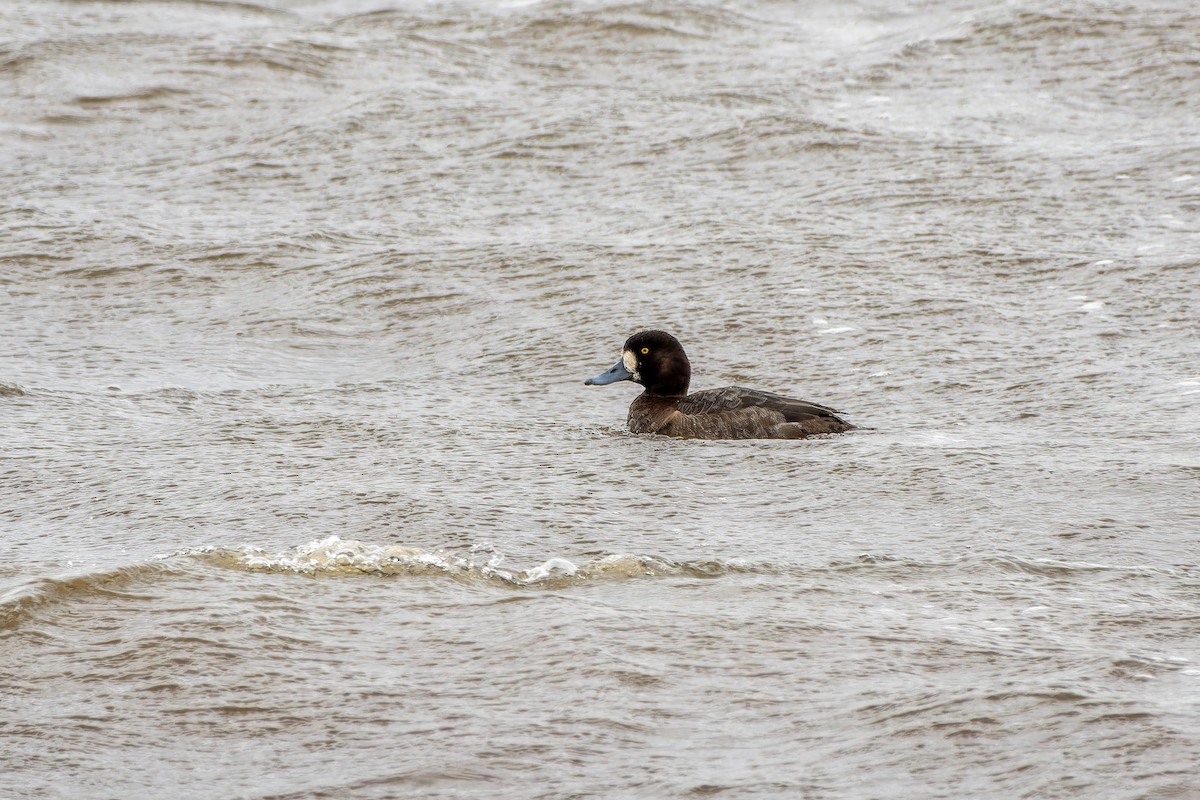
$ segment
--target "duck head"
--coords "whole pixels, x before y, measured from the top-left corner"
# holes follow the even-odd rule
[[[663,331],[650,330],[636,333],[625,342],[620,360],[608,370],[585,381],[585,385],[605,385],[625,380],[629,380],[644,386],[648,394],[667,396],[685,396],[690,380],[690,363],[681,345],[675,337]]]

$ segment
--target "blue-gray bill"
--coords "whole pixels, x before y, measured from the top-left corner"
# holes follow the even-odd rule
[[[615,365],[608,370],[596,376],[585,380],[585,385],[605,385],[624,380],[628,380],[633,378],[633,374],[627,369],[622,361],[618,361]]]

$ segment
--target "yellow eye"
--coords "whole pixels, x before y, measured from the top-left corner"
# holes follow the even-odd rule
[[[644,355],[648,354],[651,350],[647,347],[643,347],[642,349],[641,347],[641,354]]]

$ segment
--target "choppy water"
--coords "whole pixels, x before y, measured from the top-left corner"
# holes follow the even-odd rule
[[[30,2],[0,7],[0,687],[0,797],[375,798],[1198,798],[1200,791],[1200,17],[1194,3],[642,2],[458,3]],[[694,388],[747,384],[833,405],[869,431],[803,442],[685,442],[628,436],[622,421],[635,387],[584,388],[581,380],[611,364],[627,334],[648,325],[676,332],[694,358]]]

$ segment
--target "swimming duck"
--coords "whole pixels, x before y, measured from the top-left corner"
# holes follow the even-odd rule
[[[690,361],[675,337],[663,331],[652,330],[636,333],[625,342],[621,359],[610,369],[585,381],[585,385],[606,385],[628,379],[646,388],[630,405],[628,419],[629,429],[636,434],[650,433],[685,438],[719,439],[796,438],[854,430],[855,426],[840,418],[835,410],[824,406],[753,389],[730,387],[687,394],[691,373]]]

